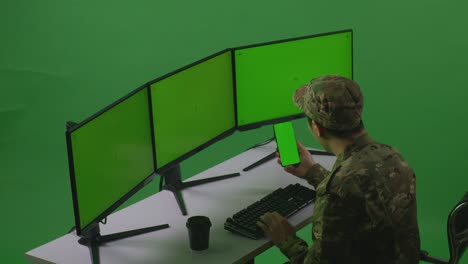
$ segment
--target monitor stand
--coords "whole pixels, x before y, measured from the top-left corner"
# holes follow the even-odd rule
[[[107,242],[113,241],[138,235],[164,229],[170,226],[167,224],[138,229],[107,235],[101,236],[100,234],[99,223],[94,223],[91,230],[81,235],[81,238],[77,241],[82,245],[86,245],[89,249],[92,261],[93,264],[99,264],[100,262],[99,246]]]
[[[159,173],[164,179],[165,181],[164,189],[171,191],[174,195],[183,216],[187,215],[187,211],[183,197],[181,191],[186,188],[213,182],[230,178],[240,176],[240,173],[235,173],[219,176],[199,180],[195,180],[187,182],[181,182],[181,173],[180,164],[175,165],[170,168]]]

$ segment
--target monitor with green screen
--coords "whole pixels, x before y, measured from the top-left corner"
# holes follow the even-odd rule
[[[237,124],[240,131],[256,127],[302,116],[302,111],[293,104],[292,97],[295,90],[318,76],[329,74],[339,74],[349,78],[353,78],[352,30],[336,32],[280,41],[237,48],[234,50],[237,105]]]
[[[235,128],[235,114],[231,49],[216,54],[156,80],[150,85],[153,117],[157,169],[170,166],[187,157],[228,133],[232,133]]]
[[[67,139],[71,180],[77,232],[78,236],[93,223],[102,219],[119,206],[124,200],[138,189],[149,177],[154,175],[154,165],[153,146],[151,130],[148,91],[147,86],[143,89],[138,89],[128,96],[107,108],[85,121],[73,127],[67,131]]]

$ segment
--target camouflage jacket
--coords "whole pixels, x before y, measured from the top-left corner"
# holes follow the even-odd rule
[[[345,263],[349,264],[358,263],[377,263],[381,264],[392,263],[418,263],[419,253],[419,232],[417,222],[415,174],[400,154],[392,147],[375,142],[366,134],[357,139],[345,149],[344,153],[338,156],[331,173],[317,164],[307,173],[306,180],[316,188],[317,194],[312,220],[312,235],[313,245],[309,248],[305,242],[297,237],[292,237],[278,245],[281,251],[290,259],[290,263]]]

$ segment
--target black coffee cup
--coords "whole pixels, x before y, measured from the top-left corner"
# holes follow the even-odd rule
[[[194,216],[189,218],[188,219],[186,225],[189,234],[190,248],[193,250],[200,251],[208,249],[209,245],[209,233],[211,225],[210,219],[205,216]]]

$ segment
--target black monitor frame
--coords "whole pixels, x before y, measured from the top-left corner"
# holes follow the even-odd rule
[[[88,247],[90,252],[90,256],[93,264],[100,264],[99,246],[104,243],[146,233],[168,228],[167,224],[161,225],[126,231],[118,233],[101,236],[100,232],[99,223],[103,220],[137,192],[153,180],[156,176],[155,169],[156,167],[154,154],[153,155],[153,172],[120,198],[84,227],[81,226],[80,221],[75,172],[71,137],[72,133],[101,115],[142,90],[146,90],[148,97],[148,105],[151,101],[148,86],[149,85],[145,84],[126,95],[83,121],[77,124],[73,122],[67,122],[66,127],[66,140],[68,156],[69,170],[72,193],[72,197],[74,209],[75,227],[77,235],[81,237],[77,242]],[[150,118],[152,149],[154,153],[154,132],[152,126],[152,112],[148,113]],[[147,110],[151,111],[151,107]]]
[[[234,100],[234,104],[235,122],[233,127],[223,132],[212,139],[207,141],[199,146],[189,151],[177,158],[163,166],[159,168],[156,160],[156,173],[164,171],[176,166],[181,162],[185,160],[208,147],[217,142],[233,134],[236,130],[237,109],[236,100],[236,96],[235,89],[233,89]],[[232,49],[228,48],[194,62],[180,68],[148,82],[149,95],[150,101],[151,114],[151,118],[153,118],[152,113],[151,90],[151,85],[159,81],[161,81],[176,74],[193,67],[199,64],[223,54],[227,52],[231,52],[231,59],[233,56]],[[155,151],[155,159],[157,160],[157,155]],[[152,119],[152,124],[154,124],[154,119]],[[155,142],[155,150],[157,147]],[[230,67],[233,67],[232,63]],[[154,139],[154,133],[153,136]]]
[[[155,178],[156,174],[154,173],[155,167],[154,156],[153,159],[153,172],[142,180],[140,183],[135,186],[107,209],[105,210],[86,226],[82,227],[80,223],[79,210],[75,173],[71,136],[73,132],[92,121],[106,112],[137,93],[148,88],[146,84],[139,87],[128,94],[89,117],[83,121],[67,128],[66,133],[66,142],[67,146],[69,170],[72,193],[73,204],[74,206],[75,224],[77,235],[81,235],[90,231],[93,227],[93,223],[99,223],[120,206],[132,196]],[[154,142],[153,131],[151,131],[152,139],[152,147],[154,151]]]
[[[234,80],[236,80],[236,72],[235,52],[239,50],[269,45],[292,41],[318,37],[337,34],[351,32],[351,56],[352,66],[351,64],[352,79],[354,79],[354,51],[353,42],[354,42],[352,29],[346,29],[342,30],[330,32],[297,37],[255,44],[236,47],[232,48],[233,64],[233,68]],[[237,100],[237,84],[238,83],[234,82],[234,86],[236,102],[236,107],[235,105],[236,113],[236,126],[239,131],[245,131],[255,129],[267,125],[269,125],[281,122],[289,121],[305,117],[305,114],[303,113],[280,117],[276,118],[243,125],[239,125],[237,113],[237,107],[238,109]]]
[[[151,89],[151,85],[197,65],[218,56],[229,52],[231,56],[231,69],[233,80],[232,87],[233,85],[233,92],[234,122],[233,127],[225,131],[197,147],[196,147],[161,167],[158,167],[157,163],[156,150],[154,153],[156,161],[156,172],[166,181],[164,188],[174,193],[174,195],[179,205],[182,214],[187,216],[187,210],[181,192],[185,188],[208,183],[233,177],[240,176],[240,173],[235,173],[219,176],[212,177],[207,179],[186,182],[182,182],[180,163],[192,156],[217,142],[233,134],[237,129],[237,104],[236,91],[234,87],[235,77],[233,71],[234,63],[233,52],[231,48],[228,48],[196,61],[148,82],[149,95],[151,112],[152,112]],[[158,149],[157,148],[156,142],[154,150]],[[152,119],[153,124],[154,126],[154,119]]]

